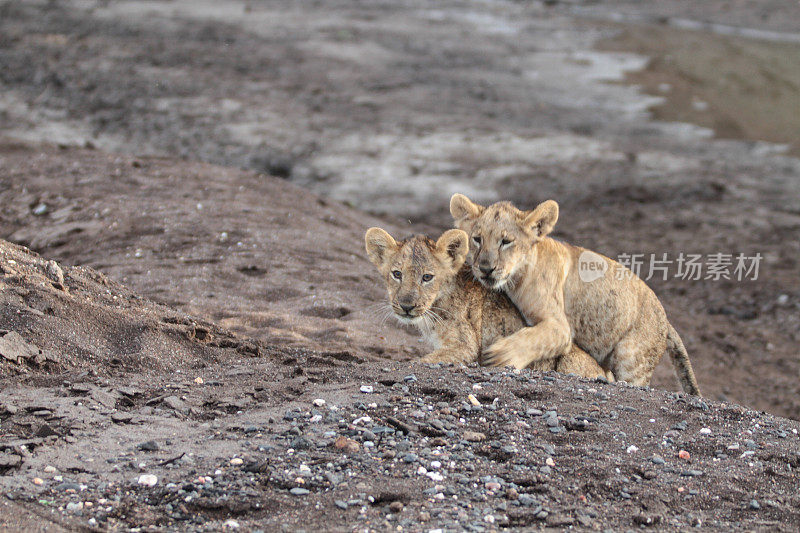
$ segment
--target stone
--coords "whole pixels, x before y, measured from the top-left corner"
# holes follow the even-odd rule
[[[186,411],[185,403],[176,396],[168,396],[162,400],[163,405],[178,412],[182,413]]]
[[[486,439],[486,435],[480,432],[470,431],[469,430],[464,432],[463,436],[464,440],[471,442],[481,442]]]
[[[116,412],[111,414],[111,419],[114,423],[123,424],[130,423],[133,417],[130,414],[121,412]]]
[[[339,436],[333,444],[335,448],[343,451],[346,453],[354,453],[359,451],[360,447],[359,443],[351,439],[344,436]]]
[[[151,487],[157,484],[158,480],[157,476],[152,474],[141,474],[136,482],[140,485],[149,486]]]
[[[0,356],[11,362],[20,363],[24,360],[32,361],[40,364],[45,361],[41,351],[37,347],[29,343],[18,333],[14,331],[9,331],[0,337]]]
[[[138,444],[137,448],[142,451],[157,451],[161,448],[156,441],[152,440]]]

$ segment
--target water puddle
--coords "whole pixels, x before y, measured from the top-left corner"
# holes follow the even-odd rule
[[[625,82],[642,86],[646,93],[663,97],[663,102],[650,109],[657,120],[688,122],[713,129],[717,137],[769,142],[785,145],[789,152],[800,156],[800,44],[794,42],[759,39],[665,26],[628,24],[615,26],[619,31],[616,36],[597,43],[600,50],[633,52],[652,58],[643,70],[626,73]]]

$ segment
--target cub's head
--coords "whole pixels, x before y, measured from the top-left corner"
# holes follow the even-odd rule
[[[457,229],[447,231],[435,242],[425,236],[417,235],[399,242],[395,241],[385,230],[373,227],[365,233],[366,252],[370,260],[377,268],[384,278],[388,292],[391,307],[396,317],[403,323],[414,324],[429,323],[435,317],[435,313],[431,308],[442,287],[451,282],[463,265],[469,247],[466,233]]]
[[[456,194],[451,197],[450,211],[455,221],[455,226],[469,234],[470,258],[473,274],[484,286],[494,289],[502,289],[513,275],[535,245],[551,232],[557,220],[559,211],[558,204],[552,200],[545,201],[531,211],[521,211],[508,202],[500,202],[484,207],[472,202],[463,194]]]

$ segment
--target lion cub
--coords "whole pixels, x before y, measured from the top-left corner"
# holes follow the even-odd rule
[[[505,292],[528,321],[536,323],[494,343],[484,353],[486,364],[523,368],[540,359],[549,359],[576,343],[589,352],[603,367],[611,370],[616,378],[637,385],[648,385],[654,369],[665,352],[669,352],[684,391],[696,395],[700,393],[688,355],[678,334],[668,321],[664,310],[654,292],[627,268],[613,260],[585,249],[560,242],[548,237],[558,219],[558,204],[550,199],[528,212],[520,211],[508,202],[499,202],[485,208],[472,202],[465,196],[456,193],[451,199],[450,210],[457,227],[470,233],[472,273],[484,286]]]
[[[415,325],[436,349],[421,360],[429,363],[448,362],[464,364],[480,360],[483,350],[497,340],[526,326],[524,319],[505,295],[488,290],[474,280],[468,268],[462,268],[469,247],[467,234],[459,230],[448,230],[435,242],[420,234],[397,243],[385,230],[370,227],[365,236],[367,255],[385,279],[392,311],[400,322]],[[531,369],[543,371],[552,370],[593,378],[602,377],[613,381],[613,375],[606,373],[586,352],[571,344],[561,353],[549,358],[537,360],[530,365]]]

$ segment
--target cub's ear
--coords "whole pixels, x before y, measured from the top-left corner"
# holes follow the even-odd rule
[[[538,237],[543,237],[549,234],[553,229],[557,221],[559,213],[559,205],[553,200],[547,200],[540,204],[533,210],[524,214],[523,227],[533,232]]]
[[[485,208],[484,207],[474,203],[462,194],[456,193],[451,197],[450,204],[450,211],[456,226],[460,229],[464,229],[463,227],[466,222],[473,221],[481,215]]]
[[[375,266],[379,268],[387,261],[389,254],[393,253],[398,247],[396,242],[385,230],[375,227],[368,229],[365,235],[365,247],[369,259]]]
[[[436,245],[437,255],[445,261],[455,271],[459,271],[464,262],[469,249],[467,232],[457,229],[452,229],[447,231],[437,240]]]

